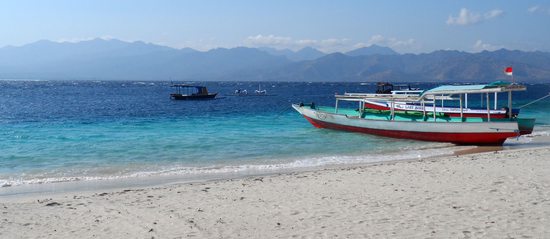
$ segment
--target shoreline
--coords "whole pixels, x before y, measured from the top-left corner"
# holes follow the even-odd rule
[[[338,169],[354,167],[367,167],[380,164],[391,164],[399,162],[419,161],[450,156],[461,156],[466,155],[500,151],[512,151],[526,149],[532,149],[550,147],[550,136],[544,134],[524,138],[529,143],[514,143],[513,141],[507,146],[440,146],[433,148],[422,148],[417,151],[440,149],[441,148],[450,148],[449,152],[443,154],[413,157],[402,159],[383,160],[367,162],[332,164],[331,163],[318,166],[309,166],[301,168],[285,168],[266,171],[234,172],[207,174],[191,176],[178,174],[156,175],[139,176],[123,178],[111,178],[95,180],[84,180],[66,181],[46,183],[27,184],[4,187],[0,187],[0,198],[5,200],[23,198],[44,195],[62,195],[68,193],[84,193],[89,192],[121,190],[127,188],[143,188],[161,186],[175,184],[196,183],[240,179],[250,177],[309,172],[327,169]]]
[[[550,147],[538,147],[463,155],[448,156],[405,161],[396,161],[296,172],[189,183],[177,183],[146,187],[34,196],[1,201],[0,208],[3,222],[0,226],[0,237],[16,238],[25,237],[41,237],[72,238],[76,236],[91,237],[237,237],[260,237],[264,238],[301,236],[318,237],[392,237],[396,238],[455,237],[530,237],[541,238],[550,236],[550,228],[545,226],[550,217],[550,159]]]
[[[181,174],[176,171],[165,174],[147,174],[136,176],[132,176],[117,178],[104,178],[85,180],[71,180],[55,182],[35,183],[23,184],[0,187],[0,198],[21,197],[44,194],[51,195],[66,193],[105,190],[116,190],[130,187],[134,188],[159,186],[168,184],[181,183],[204,182],[229,179],[236,179],[248,177],[272,175],[277,174],[296,173],[335,168],[342,168],[391,162],[415,160],[423,158],[441,157],[442,156],[453,155],[456,150],[473,147],[473,146],[439,145],[434,147],[424,147],[412,150],[409,156],[393,159],[393,156],[387,159],[385,155],[373,155],[365,157],[357,155],[349,155],[339,156],[346,159],[344,163],[332,162],[333,158],[338,158],[338,156],[331,156],[325,157],[330,160],[327,162],[320,161],[308,166],[302,166],[300,161],[292,161],[273,164],[244,165],[213,167],[212,170],[217,170],[221,168],[222,172],[208,172],[196,174]],[[297,162],[298,166],[291,166]]]

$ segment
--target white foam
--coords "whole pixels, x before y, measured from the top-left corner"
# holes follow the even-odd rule
[[[400,150],[400,152],[391,152],[384,154],[341,156],[332,156],[310,157],[291,160],[284,162],[269,164],[251,164],[229,165],[215,165],[199,167],[194,167],[177,165],[168,166],[154,170],[148,170],[132,172],[116,175],[88,176],[61,176],[27,175],[17,178],[0,179],[0,187],[13,186],[29,184],[43,184],[82,181],[94,181],[124,179],[149,177],[154,176],[177,176],[192,178],[210,178],[216,176],[223,178],[224,175],[245,175],[297,171],[307,169],[320,168],[326,166],[352,164],[360,164],[398,160],[406,160],[424,158],[451,154],[457,148],[440,145],[436,148],[427,148],[411,150]]]
[[[531,134],[523,135],[522,135],[518,137],[514,140],[514,143],[519,144],[525,144],[530,143],[535,139],[541,137],[546,137],[550,136],[550,131],[540,130],[535,130],[537,131],[533,131]]]

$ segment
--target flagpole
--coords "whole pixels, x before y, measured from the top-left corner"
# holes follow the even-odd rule
[[[513,70],[511,66],[507,67],[506,67],[504,72],[506,73],[504,74],[511,76],[512,85],[513,84],[515,84],[514,76],[513,74]]]

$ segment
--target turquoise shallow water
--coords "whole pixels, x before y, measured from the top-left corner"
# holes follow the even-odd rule
[[[125,177],[143,173],[162,173],[192,170],[208,169],[211,174],[213,168],[219,168],[222,173],[230,168],[220,169],[229,166],[259,166],[280,165],[277,167],[289,167],[294,163],[296,167],[317,166],[321,164],[342,163],[335,159],[336,156],[374,156],[386,151],[425,147],[428,143],[411,141],[404,142],[397,140],[357,134],[315,129],[293,112],[288,112],[275,118],[271,116],[236,116],[229,118],[219,116],[177,119],[142,119],[88,123],[31,123],[12,125],[4,128],[3,137],[0,175],[11,184],[88,179],[107,177]],[[326,156],[325,162],[317,160]]]
[[[171,101],[168,97],[171,89],[168,82],[142,82],[2,81],[3,96],[0,100],[0,185],[10,186],[51,182],[139,177],[153,175],[196,175],[200,178],[200,174],[268,172],[337,164],[371,162],[422,157],[448,153],[453,149],[450,145],[444,144],[395,139],[314,128],[289,106],[291,102],[315,102],[328,105],[333,104],[333,94],[337,91],[368,91],[373,90],[355,83],[327,83],[323,84],[293,83],[262,83],[275,97],[235,97],[229,96],[236,88],[245,88],[251,93],[258,83],[240,83],[214,82],[206,83],[211,91],[219,91],[222,96],[219,100],[200,102]],[[546,101],[521,113],[527,116],[543,117],[538,126],[547,126],[550,106]],[[527,102],[532,95],[527,95],[518,100]]]

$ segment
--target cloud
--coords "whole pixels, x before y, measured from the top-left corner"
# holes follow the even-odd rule
[[[535,6],[531,6],[533,7],[528,8],[528,12],[533,13],[537,12],[537,11],[541,10],[541,7],[537,5]]]
[[[374,44],[387,46],[393,48],[406,48],[411,46],[415,44],[416,42],[415,40],[411,38],[407,39],[400,39],[402,40],[392,37],[387,38],[381,35],[374,35],[369,39],[368,44],[368,45],[372,45]]]
[[[459,13],[457,17],[449,16],[446,23],[449,25],[466,25],[473,24],[479,22],[481,18],[480,14],[474,13],[465,8],[462,8]]]
[[[493,9],[495,10],[492,10],[484,14],[485,19],[489,19],[494,18],[500,16],[504,13],[502,10],[498,9]]]
[[[383,44],[384,40],[385,42],[385,37],[384,37],[381,35],[374,35],[369,39],[368,43],[373,44]]]
[[[307,39],[303,39],[301,40],[296,40],[295,42],[296,44],[294,45],[303,46],[313,45],[317,44],[317,41],[315,40]]]
[[[390,43],[389,45],[393,47],[399,47],[410,46],[416,43],[416,41],[415,40],[411,38],[404,40],[398,40],[394,38],[391,38],[389,39]]]
[[[288,49],[297,50],[306,47],[313,47],[318,49],[322,51],[329,52],[340,51],[347,48],[350,44],[350,40],[346,38],[334,38],[318,40],[314,39],[294,39],[290,37],[270,35],[265,35],[259,34],[255,36],[251,36],[247,37],[244,41],[245,45],[256,47],[271,47],[281,49]]]
[[[528,12],[533,14],[538,13],[540,13],[550,15],[550,8],[544,7],[538,6],[540,5],[534,5],[536,6],[529,7],[527,10]]]
[[[267,35],[265,36],[260,34],[255,36],[250,36],[244,41],[253,45],[267,45],[265,46],[272,45],[287,45],[291,43],[292,41],[293,40],[289,37],[284,37],[272,35]]]
[[[289,37],[270,35],[264,35],[261,34],[247,37],[244,41],[245,45],[253,47],[270,47],[280,49],[287,49],[298,50],[307,47],[313,47],[324,52],[344,52],[362,47],[370,46],[374,44],[391,47],[395,50],[407,51],[412,50],[416,44],[416,40],[411,38],[407,39],[400,39],[393,37],[386,37],[378,34],[372,36],[367,42],[359,42],[346,38],[313,39],[294,39]]]
[[[419,50],[420,48],[418,44],[415,39],[411,38],[405,39],[400,39],[393,37],[387,37],[377,34],[370,37],[368,41],[355,43],[350,49],[354,49],[376,45],[384,46],[389,47],[399,52],[414,52]]]
[[[96,37],[80,37],[66,38],[62,38],[55,40],[55,42],[64,43],[62,42],[75,43],[84,41],[88,41],[96,39],[109,40],[117,39],[118,38],[108,35],[104,35],[106,36]],[[128,41],[126,42],[130,42],[132,41]],[[125,40],[120,40],[123,41]]]
[[[350,40],[346,38],[342,38],[338,39],[336,38],[332,38],[330,39],[326,39],[319,41],[320,42],[316,45],[319,46],[321,48],[345,48],[349,46],[350,44]]]
[[[477,40],[474,44],[473,46],[473,50],[476,51],[485,51],[483,50],[492,51],[499,49],[504,48],[503,46],[499,46],[490,44],[489,43],[485,43],[481,40]]]
[[[448,18],[446,22],[449,25],[470,25],[482,22],[482,21],[492,19],[503,15],[505,11],[498,9],[494,9],[483,14],[483,15],[479,13],[473,12],[465,8],[462,8],[459,12],[459,14],[455,17],[451,15]]]

